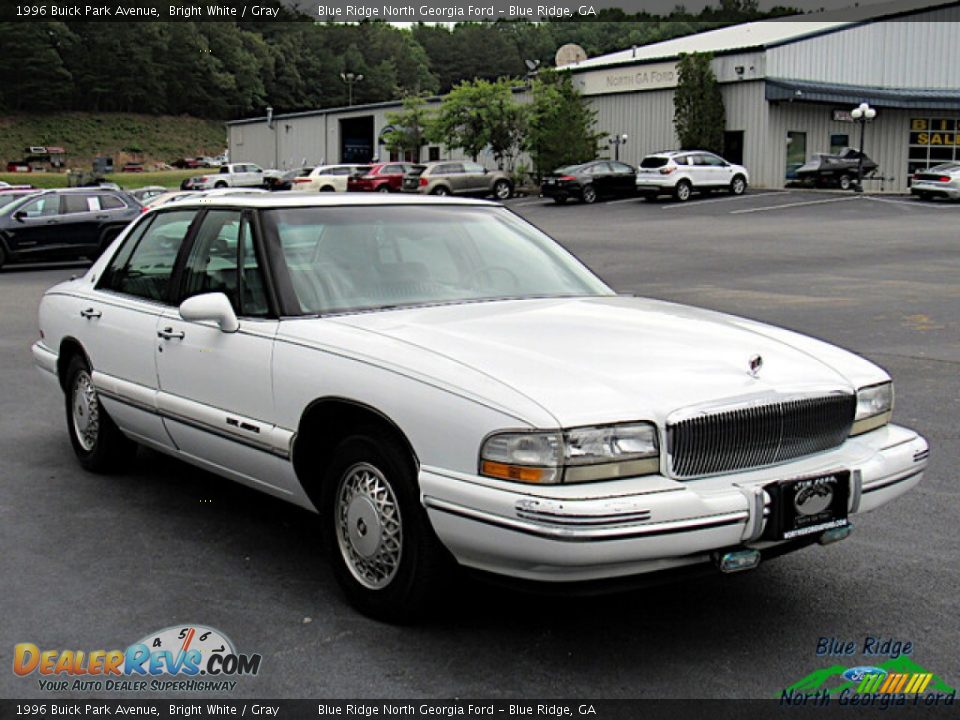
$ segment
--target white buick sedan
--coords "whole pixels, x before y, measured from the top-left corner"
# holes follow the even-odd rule
[[[918,483],[927,463],[928,443],[914,431],[892,424],[893,387],[885,371],[855,355],[814,339],[753,321],[659,301],[619,296],[552,239],[498,204],[404,195],[284,195],[204,198],[150,211],[134,222],[84,275],[48,290],[39,308],[41,339],[32,347],[36,364],[64,390],[69,437],[83,467],[96,472],[123,468],[140,444],[316,511],[338,581],[353,604],[375,617],[404,620],[422,609],[446,580],[450,562],[513,578],[569,585],[681,569],[747,570],[766,557],[847,537],[853,516],[888,503]]]

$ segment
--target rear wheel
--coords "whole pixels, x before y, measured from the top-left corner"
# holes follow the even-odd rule
[[[82,466],[87,470],[100,473],[116,471],[128,465],[136,450],[136,444],[123,435],[100,404],[100,399],[92,380],[92,371],[81,356],[74,354],[69,363],[66,376],[66,419],[71,443]]]
[[[685,202],[690,199],[692,192],[692,187],[688,180],[680,180],[675,187],[673,193],[676,200],[681,202]]]
[[[383,193],[387,193],[391,192],[390,186],[386,184],[382,184],[384,185],[380,185],[377,189],[377,192]]]
[[[439,196],[449,196],[451,193],[450,189],[445,186],[437,186],[432,192],[431,194]]]
[[[493,184],[493,196],[499,200],[509,199],[512,194],[512,188],[510,184],[507,180],[499,180]]]
[[[447,554],[435,535],[419,499],[414,462],[409,453],[395,438],[374,427],[367,427],[340,443],[324,479],[321,495],[322,529],[336,579],[351,603],[365,614],[381,620],[401,622],[417,619],[428,606],[447,566]]]
[[[839,185],[840,189],[845,190],[849,190],[852,186],[852,179],[850,175],[844,174],[839,177]]]
[[[597,201],[597,194],[595,188],[591,185],[586,185],[582,190],[582,201],[587,204],[591,204]]]
[[[217,189],[222,189],[227,187],[227,183],[223,181],[219,181],[215,183],[214,187]]]
[[[742,195],[746,189],[746,182],[743,176],[737,175],[732,179],[729,190],[732,195]]]
[[[335,190],[332,186],[328,185],[327,185],[320,188],[320,192],[334,192]]]

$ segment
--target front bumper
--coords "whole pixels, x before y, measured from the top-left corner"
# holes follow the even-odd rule
[[[911,185],[911,194],[916,195],[929,195],[954,199],[960,198],[960,187],[951,183],[940,183],[925,181],[914,181]]]
[[[813,476],[843,470],[851,470],[850,516],[873,510],[906,492],[921,480],[928,456],[928,443],[913,431],[896,426],[888,426],[848,441],[835,450],[770,468],[682,482],[660,475],[570,486],[528,486],[454,473],[424,466],[420,474],[422,501],[437,535],[462,565],[494,573],[536,581],[573,582],[615,578],[706,563],[716,551],[740,547],[769,550],[785,543],[753,539],[760,537],[771,509],[771,498],[762,486],[787,478]]]

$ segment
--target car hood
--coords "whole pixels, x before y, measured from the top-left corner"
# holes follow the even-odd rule
[[[447,360],[448,382],[466,385],[479,375],[507,386],[524,399],[518,407],[531,401],[545,409],[562,427],[634,419],[650,419],[663,423],[671,412],[693,406],[744,398],[808,392],[853,391],[856,387],[885,380],[886,374],[870,362],[820,341],[756,322],[691,307],[647,299],[604,297],[483,302],[364,313],[327,319],[385,340],[384,352],[400,367],[424,352]],[[762,357],[762,366],[754,377],[750,372],[751,358]]]

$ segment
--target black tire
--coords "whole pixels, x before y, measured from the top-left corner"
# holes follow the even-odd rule
[[[586,204],[591,204],[597,202],[597,194],[595,189],[592,185],[588,184],[582,188],[581,195],[582,201]]]
[[[441,185],[434,188],[431,194],[439,196],[448,196],[452,194],[449,188]]]
[[[320,192],[335,192],[335,188],[331,186],[327,185],[320,188]]]
[[[386,184],[382,184],[377,188],[377,192],[384,193],[389,193],[392,191],[391,190],[390,186]]]
[[[840,189],[845,191],[851,189],[853,183],[852,178],[849,174],[844,174],[839,177],[838,184]]]
[[[509,199],[512,195],[512,187],[509,181],[501,179],[495,182],[492,189],[492,193],[495,198],[499,200],[504,200]]]
[[[183,180],[180,185],[180,189],[181,191],[185,191],[189,189],[189,178]]]
[[[922,192],[918,194],[921,201],[932,201],[933,197],[931,193],[927,192]],[[2,265],[2,248],[0,248],[0,265]]]
[[[692,193],[692,186],[690,182],[686,180],[680,180],[674,188],[673,195],[676,200],[680,202],[685,202],[689,200]]]
[[[91,379],[91,370],[81,355],[73,355],[67,367],[65,389],[65,403],[68,432],[74,451],[82,467],[90,472],[109,473],[128,467],[138,447],[120,431],[101,405]],[[77,428],[76,417],[81,417],[89,423],[93,422],[96,428],[87,434]],[[85,398],[77,397],[86,387]]]
[[[222,189],[227,187],[227,183],[223,181],[219,181],[215,183],[214,188],[217,189]]]
[[[729,189],[730,194],[737,196],[743,195],[747,187],[746,179],[741,175],[736,175],[731,181]]]
[[[107,249],[120,233],[123,229],[109,229],[104,231],[93,259],[99,258]]]
[[[402,444],[376,427],[366,427],[341,442],[336,449],[323,481],[320,500],[321,528],[335,578],[351,604],[361,612],[373,618],[390,622],[409,622],[420,618],[436,598],[441,578],[449,572],[450,558],[436,537],[420,501],[414,462]],[[377,562],[364,565],[364,558],[376,558]],[[378,531],[376,538],[370,533],[371,525]],[[360,488],[350,489],[355,481]]]

